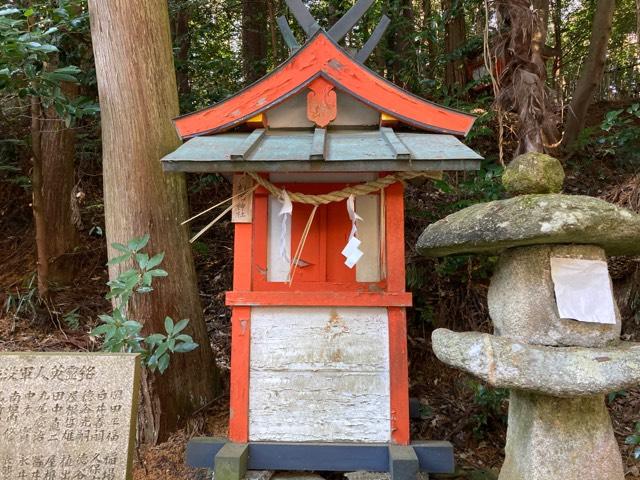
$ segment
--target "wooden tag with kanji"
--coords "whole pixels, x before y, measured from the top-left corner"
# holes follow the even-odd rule
[[[253,192],[249,190],[253,187],[254,183],[250,177],[246,175],[234,175],[233,180],[233,195],[234,197],[232,201],[232,223],[252,223]],[[242,195],[238,195],[243,192],[247,192]]]

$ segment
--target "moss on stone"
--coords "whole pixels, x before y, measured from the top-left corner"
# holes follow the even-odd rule
[[[562,166],[558,160],[548,155],[534,152],[530,152],[516,157],[506,168],[503,174],[502,181],[507,192],[513,195],[530,194],[559,193],[562,189],[565,175]]]

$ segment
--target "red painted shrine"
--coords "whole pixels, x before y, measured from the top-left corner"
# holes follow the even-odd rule
[[[410,477],[400,466],[431,471],[446,471],[452,467],[451,446],[445,442],[410,443],[410,430],[405,309],[411,306],[411,295],[405,287],[403,180],[421,176],[438,178],[442,170],[478,169],[480,157],[460,142],[475,122],[472,116],[425,101],[397,87],[363,66],[365,50],[352,55],[337,44],[372,1],[360,0],[345,17],[327,32],[319,28],[300,1],[288,0],[288,5],[310,39],[300,47],[285,24],[279,23],[293,55],[270,74],[226,100],[205,109],[176,119],[175,125],[185,144],[162,160],[165,171],[218,172],[232,176],[234,185],[233,218],[235,224],[233,289],[225,297],[232,310],[231,401],[229,439],[198,439],[189,444],[188,461],[195,466],[215,466],[222,480],[228,479],[223,466],[238,463],[239,468],[285,470],[391,470],[393,478]]]

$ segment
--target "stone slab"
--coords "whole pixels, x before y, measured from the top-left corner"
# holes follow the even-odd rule
[[[45,353],[21,352],[0,354],[0,478],[13,480],[52,479],[58,480],[82,478],[91,479],[128,480],[132,478],[132,468],[140,378],[140,357],[134,354],[82,353]]]
[[[546,244],[587,244],[600,246],[610,255],[640,255],[640,215],[602,200],[593,197],[556,194],[532,194],[486,203],[476,204],[452,214],[428,226],[421,235],[417,243],[418,253],[433,257],[470,253],[498,254],[509,247]]]
[[[410,446],[394,445],[389,445],[389,471],[391,476],[391,480],[416,480],[417,474],[419,470],[419,462],[416,453]]]
[[[620,342],[617,346],[597,348],[573,347],[554,347],[531,345],[506,338],[475,332],[456,333],[446,329],[436,329],[432,335],[432,344],[434,352],[441,361],[449,365],[466,371],[482,379],[494,387],[515,389],[540,393],[558,397],[593,396],[640,385],[640,343]]]
[[[218,480],[240,480],[244,478],[247,471],[248,461],[248,445],[245,443],[227,443],[215,454],[215,478]]]

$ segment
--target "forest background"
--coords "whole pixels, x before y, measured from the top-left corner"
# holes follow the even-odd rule
[[[277,27],[277,16],[286,15],[300,42],[304,38],[281,0],[158,0],[100,2],[96,0],[22,0],[0,5],[0,278],[0,350],[99,350],[103,346],[89,331],[101,323],[98,316],[112,310],[107,283],[123,271],[118,264],[105,265],[118,251],[106,246],[150,234],[149,253],[165,252],[163,267],[168,272],[155,289],[128,306],[147,334],[164,330],[164,316],[191,319],[187,331],[201,347],[190,353],[174,356],[165,374],[145,374],[136,477],[189,478],[182,454],[186,438],[196,433],[225,434],[229,360],[229,312],[224,306],[224,291],[230,289],[233,258],[232,224],[225,218],[189,248],[185,232],[165,218],[185,218],[230,195],[230,187],[220,175],[164,176],[157,159],[178,144],[168,119],[218,102],[270,71],[290,55]],[[442,366],[430,352],[430,331],[439,325],[458,330],[490,330],[485,294],[495,259],[464,256],[432,261],[415,255],[415,238],[427,224],[470,204],[502,198],[501,169],[519,152],[544,151],[560,158],[567,172],[566,193],[598,196],[640,212],[640,3],[633,0],[379,0],[345,39],[346,48],[360,49],[384,13],[391,19],[390,27],[366,66],[398,85],[432,101],[479,115],[465,142],[485,157],[480,172],[450,174],[442,181],[410,185],[406,196],[407,282],[416,303],[409,313],[410,393],[421,401],[421,417],[412,423],[412,437],[451,440],[456,448],[460,478],[493,478],[502,461],[507,395]],[[640,276],[637,259],[615,258],[610,262],[626,340],[640,339]],[[613,393],[608,400],[630,478],[640,478],[634,452],[639,441],[640,391],[630,390]],[[307,4],[323,27],[328,28],[350,8],[352,1],[314,0]],[[150,75],[124,75],[126,68],[151,63]],[[115,27],[121,44],[102,32]],[[183,392],[199,392],[200,403],[195,404]],[[128,140],[113,145],[118,133]],[[194,233],[208,221],[192,224]]]

